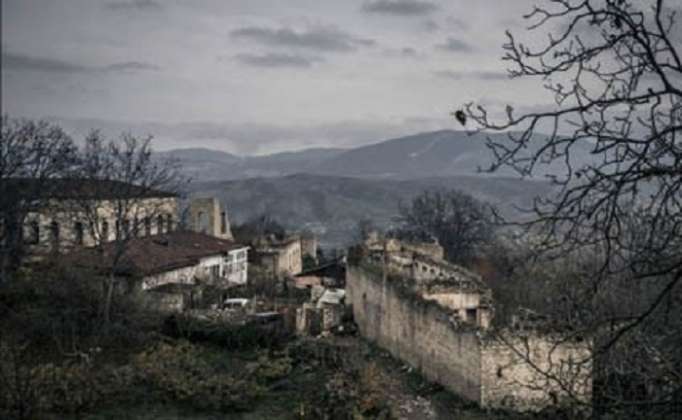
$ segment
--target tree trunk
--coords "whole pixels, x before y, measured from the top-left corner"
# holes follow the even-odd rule
[[[106,284],[105,298],[103,310],[103,321],[105,326],[109,326],[111,318],[111,307],[113,298],[115,282],[115,275],[112,271],[109,276],[108,280]]]

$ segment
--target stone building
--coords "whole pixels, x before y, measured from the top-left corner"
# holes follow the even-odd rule
[[[78,247],[88,247],[130,236],[148,236],[166,233],[175,230],[177,223],[177,196],[173,193],[151,189],[116,181],[101,180],[55,179],[41,193],[42,197],[24,217],[23,225],[19,231],[24,252],[35,260],[51,254],[62,253]],[[3,181],[18,189],[31,188],[32,179],[12,179]]]
[[[303,256],[307,255],[313,258],[317,264],[318,261],[317,256],[319,243],[317,238],[314,234],[306,232],[306,233],[301,234],[300,238],[301,244],[301,251]]]
[[[174,290],[181,290],[185,293],[197,293],[200,291],[191,287],[210,285],[222,288],[246,284],[247,280],[247,255],[248,247],[230,241],[191,231],[175,231],[158,235],[131,238],[123,249],[119,249],[116,242],[110,242],[95,248],[83,248],[69,254],[66,258],[75,265],[106,274],[113,272],[122,284],[127,285],[126,292],[150,291],[161,297],[178,305],[177,299],[169,296],[163,291]]]
[[[70,253],[69,257],[76,265],[91,268],[107,273],[114,269],[117,276],[128,278],[135,281],[135,287],[141,290],[148,290],[167,284],[212,284],[220,286],[246,283],[246,247],[230,241],[191,231],[175,231],[170,233],[130,239],[123,250],[118,250],[115,242],[110,242],[97,248],[86,248]],[[112,267],[118,251],[122,253],[116,267]]]
[[[75,266],[88,267],[107,276],[113,272],[129,290],[153,291],[172,290],[192,291],[192,286],[207,284],[223,287],[247,284],[248,247],[233,242],[225,213],[214,199],[202,199],[191,202],[191,208],[198,209],[196,214],[205,213],[199,220],[211,220],[215,222],[195,225],[196,231],[178,230],[178,198],[175,194],[121,182],[102,180],[56,179],[40,192],[42,196],[25,216],[23,225],[18,230],[21,243],[29,262],[36,262],[48,257],[58,255],[59,259]],[[31,179],[16,179],[3,182],[3,191],[10,187],[19,192],[22,188],[31,188]],[[178,306],[179,299],[165,292],[164,300],[175,303],[166,306]]]
[[[189,216],[188,225],[190,230],[207,234],[222,239],[233,240],[229,219],[226,209],[222,207],[218,199],[214,197],[208,198],[196,198],[192,199],[189,205]]]
[[[253,242],[253,261],[264,269],[270,274],[279,278],[286,278],[294,276],[302,271],[302,250],[300,237],[294,235],[279,239],[272,235],[259,238]]]
[[[362,335],[419,370],[427,378],[441,384],[453,392],[486,407],[501,407],[522,410],[536,410],[552,404],[577,400],[586,401],[591,398],[592,376],[590,363],[577,363],[591,356],[589,343],[578,338],[570,339],[560,332],[539,328],[523,330],[491,326],[493,304],[491,292],[478,276],[462,268],[414,251],[413,247],[394,242],[371,249],[367,246],[354,248],[348,260],[346,286],[346,302],[351,305],[354,318]]]
[[[310,288],[316,286],[320,286],[337,288],[341,288],[345,287],[346,268],[345,260],[341,259],[335,260],[301,272],[293,277],[293,286],[300,289]]]

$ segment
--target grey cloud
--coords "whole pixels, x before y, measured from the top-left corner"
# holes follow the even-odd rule
[[[263,55],[245,54],[237,54],[234,58],[241,63],[257,67],[269,67],[271,68],[282,67],[309,68],[316,62],[324,61],[321,57],[313,56],[306,56],[285,54],[273,53],[268,53]]]
[[[452,37],[450,37],[442,44],[438,44],[436,47],[442,50],[453,52],[470,52],[474,50],[470,45],[465,42]]]
[[[449,16],[446,20],[445,22],[447,26],[452,27],[453,27],[464,30],[468,30],[469,28],[469,24],[465,21],[462,19],[451,16]]]
[[[439,7],[433,3],[427,1],[411,0],[376,0],[367,2],[362,6],[362,10],[369,13],[389,14],[390,15],[405,16],[426,15],[436,10]]]
[[[133,11],[137,10],[142,11],[148,11],[159,10],[163,7],[161,3],[155,0],[131,0],[129,1],[114,1],[106,3],[107,8],[112,10]]]
[[[405,47],[401,49],[401,54],[404,56],[413,57],[417,55],[417,51],[414,48],[410,47]]]
[[[436,21],[432,19],[428,19],[423,22],[422,21],[421,27],[422,29],[428,32],[434,32],[440,29],[440,24]]]
[[[326,27],[318,26],[301,31],[297,31],[290,28],[281,28],[277,29],[261,27],[245,27],[231,32],[231,37],[247,39],[267,45],[274,46],[281,46],[302,48],[321,51],[336,51],[341,52],[354,50],[362,46],[370,46],[376,44],[373,40],[356,37],[332,27]]]
[[[466,72],[446,70],[442,70],[440,71],[435,71],[434,75],[440,78],[445,78],[454,80],[473,79],[488,81],[501,80],[508,80],[509,78],[508,74],[500,72],[488,71],[478,71]]]
[[[382,54],[387,57],[398,58],[415,58],[421,55],[414,47],[403,47],[401,48],[389,48],[382,50]]]
[[[133,72],[138,71],[158,71],[162,68],[156,65],[148,63],[135,61],[131,61],[129,62],[125,62],[112,64],[105,67],[106,70],[111,71]]]
[[[106,66],[88,66],[57,59],[29,56],[21,54],[9,53],[2,52],[2,69],[25,71],[34,71],[57,74],[97,73],[102,72],[131,72],[155,70],[160,70],[158,66],[147,63],[134,61],[118,63],[114,63]]]
[[[18,54],[8,53],[2,52],[2,69],[40,71],[55,73],[81,73],[91,71],[91,68],[77,64],[55,59],[47,58],[34,57]]]

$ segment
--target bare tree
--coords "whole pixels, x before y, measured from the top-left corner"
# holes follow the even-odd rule
[[[444,249],[448,259],[454,262],[464,264],[469,263],[492,237],[492,210],[489,206],[462,192],[454,190],[452,191],[425,191],[413,199],[409,206],[400,206],[400,221],[403,225],[394,231],[393,235],[406,239],[425,241],[436,239]]]
[[[4,114],[0,120],[0,283],[6,281],[8,277],[22,262],[24,255],[24,242],[23,233],[25,220],[28,214],[46,206],[46,198],[54,188],[53,181],[68,174],[76,162],[76,146],[70,137],[59,127],[44,121],[37,121],[14,119]]]
[[[105,283],[102,313],[104,323],[109,324],[112,301],[116,289],[118,276],[124,270],[130,241],[136,237],[172,231],[176,222],[175,197],[179,194],[186,180],[180,175],[176,161],[159,161],[154,158],[151,147],[151,137],[141,139],[125,134],[118,140],[105,140],[96,130],[88,136],[81,152],[77,175],[81,189],[74,200],[68,201],[71,217],[81,219],[94,241],[95,248],[102,254],[102,262],[109,272]]]
[[[682,61],[679,50],[682,32],[676,20],[679,3],[661,0],[548,0],[526,15],[532,40],[526,42],[508,32],[504,58],[510,65],[511,78],[538,78],[553,96],[555,102],[541,111],[518,114],[508,105],[505,117],[493,118],[487,108],[470,102],[456,115],[461,122],[470,121],[480,130],[507,132],[506,137],[488,137],[487,145],[496,157],[490,171],[507,165],[527,177],[549,161],[565,169],[551,178],[558,192],[552,197],[535,200],[533,220],[527,224],[543,249],[553,255],[578,255],[587,251],[600,260],[585,282],[576,282],[572,300],[574,326],[597,334],[595,354],[602,362],[620,353],[619,364],[644,375],[642,395],[625,394],[608,400],[607,405],[659,407],[664,415],[679,408],[682,368],[679,346],[682,325],[665,314],[671,311],[679,316],[682,270],[682,190],[682,149],[679,138],[682,133]],[[578,153],[588,150],[591,159],[576,159]],[[634,290],[637,299],[624,304]]]

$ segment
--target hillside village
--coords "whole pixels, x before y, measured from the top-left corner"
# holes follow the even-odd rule
[[[360,243],[331,260],[319,261],[316,237],[311,234],[269,233],[250,237],[241,243],[232,233],[228,207],[214,198],[190,198],[182,211],[178,194],[110,181],[83,181],[76,179],[56,179],[49,182],[52,187],[41,192],[38,205],[28,212],[20,229],[3,233],[7,243],[13,242],[12,231],[25,246],[27,269],[57,262],[87,273],[89,283],[100,277],[116,278],[110,299],[134,296],[134,303],[160,315],[178,328],[197,328],[193,321],[230,335],[237,328],[254,328],[278,337],[334,341],[334,337],[354,337],[377,346],[431,381],[460,397],[478,404],[482,408],[532,412],[577,401],[590,402],[593,375],[590,365],[574,364],[576,360],[589,360],[589,341],[546,329],[543,324],[518,318],[515,325],[501,328],[491,325],[495,314],[495,296],[479,275],[445,261],[443,248],[437,243],[402,242],[373,231]],[[20,196],[22,188],[31,189],[32,179],[16,179],[2,185]],[[550,379],[552,375],[572,375],[573,390],[562,388]],[[512,341],[528,354],[517,354],[505,345]],[[120,199],[127,202],[126,212],[116,212]]]
[[[270,0],[0,0],[0,420],[649,420],[682,420],[682,0],[372,0],[350,1]]]

